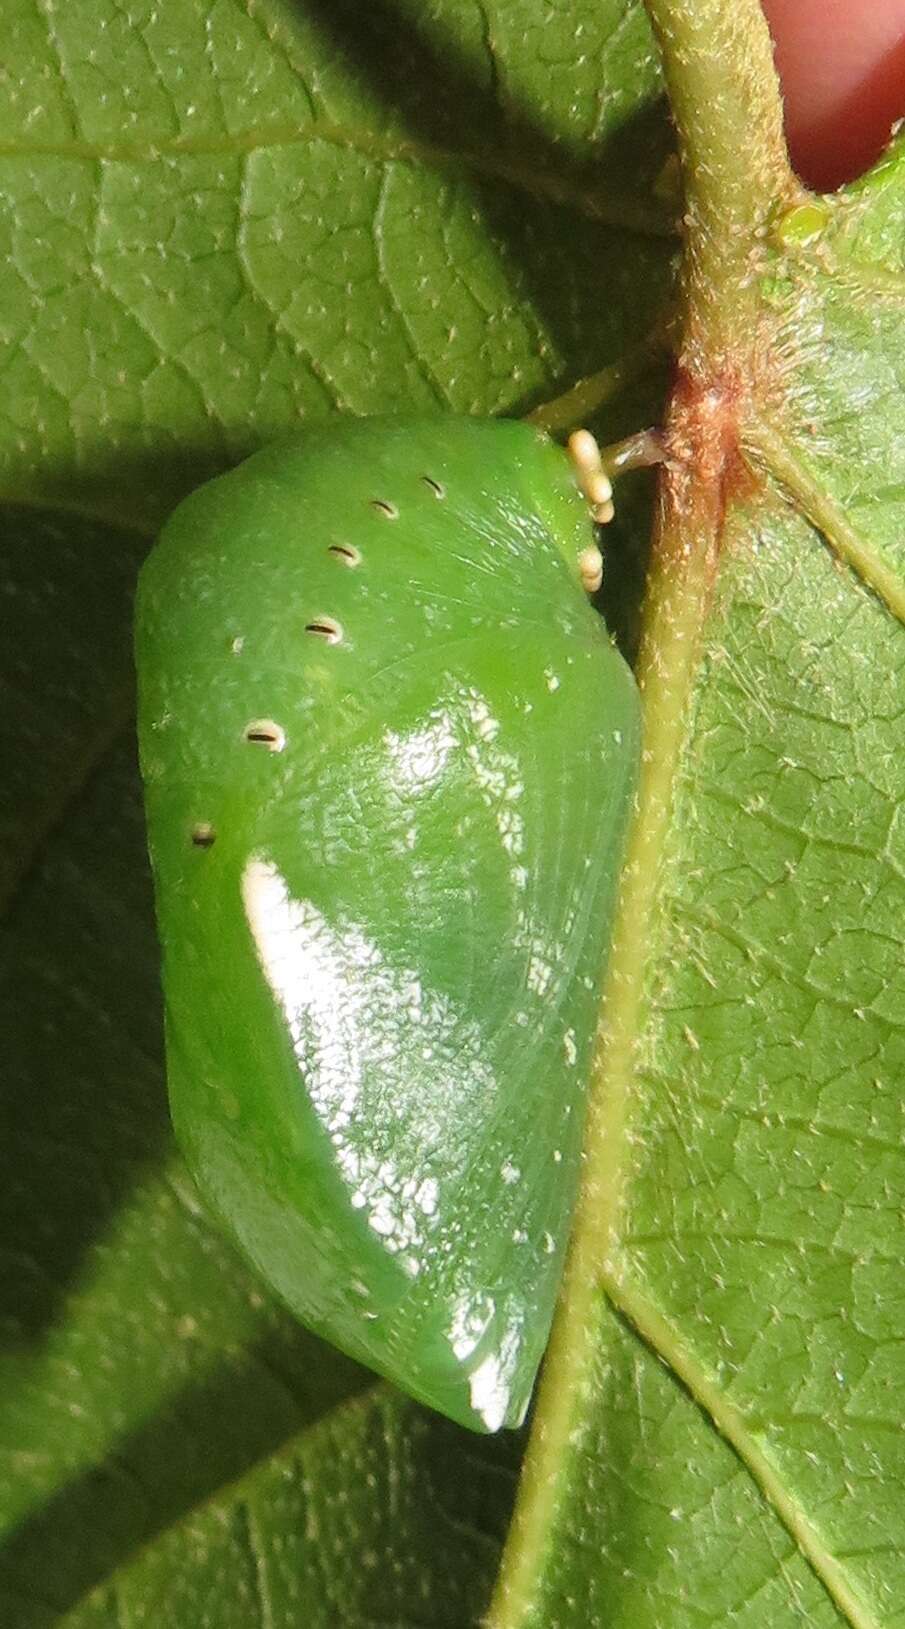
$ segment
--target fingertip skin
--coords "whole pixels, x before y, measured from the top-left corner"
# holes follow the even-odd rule
[[[893,123],[905,113],[905,0],[762,0],[775,44],[776,65],[781,79],[791,160],[806,185],[828,191],[861,174],[874,162],[889,139]]]
[[[163,961],[168,1079],[175,1129],[201,1189],[247,1257],[303,1322],[422,1401],[477,1431],[521,1423],[547,1340],[575,1194],[590,1056],[629,802],[638,769],[639,709],[634,681],[581,588],[580,559],[594,536],[566,454],[522,423],[441,418],[335,421],[262,452],[192,495],[171,517],[141,576],[136,622],[140,748]]]

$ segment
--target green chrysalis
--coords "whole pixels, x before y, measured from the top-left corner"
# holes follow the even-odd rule
[[[580,572],[595,542],[587,506],[567,455],[523,423],[439,418],[336,421],[261,452],[190,496],[173,514],[141,575],[137,616],[140,743],[163,960],[169,1088],[176,1133],[202,1190],[255,1267],[305,1323],[427,1404],[479,1431],[521,1423],[548,1335],[576,1186],[587,1079],[621,848],[638,755],[638,701],[633,679],[583,592]]]

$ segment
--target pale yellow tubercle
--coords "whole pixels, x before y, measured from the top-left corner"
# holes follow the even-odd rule
[[[611,482],[603,468],[599,446],[594,436],[586,428],[574,431],[567,442],[568,452],[576,469],[582,489],[590,506],[596,524],[608,524],[614,517]],[[602,555],[596,545],[589,545],[579,556],[579,568],[583,587],[591,595],[601,587],[603,569]]]

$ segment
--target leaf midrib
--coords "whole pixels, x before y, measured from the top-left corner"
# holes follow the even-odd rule
[[[709,1376],[692,1351],[684,1345],[678,1332],[627,1273],[623,1276],[616,1261],[609,1262],[601,1273],[601,1283],[611,1302],[676,1376],[733,1448],[838,1608],[843,1612],[852,1629],[883,1629],[883,1624],[849,1582],[843,1565],[837,1561],[800,1505],[788,1492],[783,1478],[763,1448],[758,1444],[741,1411],[728,1402],[724,1389]]]
[[[274,149],[325,144],[356,153],[379,162],[415,162],[428,168],[445,169],[497,181],[557,205],[573,208],[578,215],[623,232],[668,239],[676,237],[676,224],[672,210],[602,186],[585,184],[576,178],[517,163],[493,152],[464,148],[460,151],[406,137],[384,138],[369,130],[318,120],[306,129],[290,122],[250,127],[240,135],[167,137],[141,142],[88,142],[74,138],[63,141],[0,142],[0,158],[23,159],[42,158],[101,163],[151,164],[174,157],[242,156]]]

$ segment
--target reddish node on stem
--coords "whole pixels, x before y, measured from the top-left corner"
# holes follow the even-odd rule
[[[747,392],[740,376],[729,372],[703,379],[680,367],[674,386],[664,433],[666,456],[663,483],[663,501],[684,521],[686,531],[707,533],[717,549],[728,504],[755,493],[759,484],[741,452],[739,430],[742,404]]]

